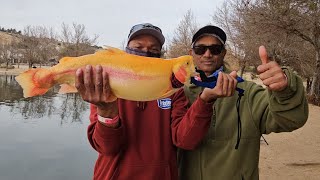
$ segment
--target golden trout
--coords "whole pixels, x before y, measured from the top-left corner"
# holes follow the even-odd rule
[[[117,98],[138,101],[149,101],[170,96],[179,89],[172,87],[171,79],[173,75],[177,80],[183,84],[189,84],[191,75],[194,73],[194,66],[192,56],[183,56],[171,59],[166,59],[146,57],[129,54],[117,48],[108,47],[107,49],[101,50],[95,53],[78,57],[65,57],[61,59],[57,65],[49,68],[40,68],[27,70],[16,77],[16,79],[23,89],[24,97],[30,97],[44,94],[52,87],[58,84],[61,85],[59,93],[68,93],[77,92],[75,85],[75,73],[77,69],[89,65],[95,66],[100,65],[109,75],[109,81],[112,92]],[[111,101],[115,99],[110,99]]]

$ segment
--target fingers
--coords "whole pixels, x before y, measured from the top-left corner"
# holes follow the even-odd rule
[[[97,65],[97,66],[93,68],[93,67],[89,65],[84,68],[81,68],[76,71],[76,82],[75,84],[78,91],[83,99],[84,100],[91,103],[98,105],[105,104],[106,102],[110,102],[110,98],[114,98],[112,94],[111,89],[109,84],[109,80],[108,73],[104,71],[102,66],[101,65]]]
[[[80,94],[83,94],[81,93],[85,92],[84,82],[83,75],[83,70],[84,69],[81,68],[77,69],[76,73],[75,86]]]
[[[260,46],[259,49],[259,53],[260,59],[262,63],[262,65],[264,65],[268,63],[269,61],[266,48],[264,46]]]
[[[228,74],[227,74],[220,72],[219,73],[216,85],[213,89],[205,88],[203,92],[200,96],[200,98],[201,98],[207,102],[211,102],[214,99],[233,96],[237,85],[237,81],[236,78],[237,76],[235,71]]]
[[[287,79],[285,75],[282,71],[281,69],[281,72],[277,73],[271,77],[267,78],[262,81],[264,85],[266,85],[267,86],[269,90],[274,91],[280,91],[286,88],[284,87],[287,87],[288,83]]]
[[[223,76],[223,84],[222,89],[223,95],[227,96],[226,95],[228,94],[229,86],[229,77],[227,76],[228,75],[223,73],[219,75]]]
[[[84,72],[84,85],[86,89],[86,93],[88,97],[90,100],[94,98],[95,96],[95,89],[93,73],[92,67],[91,65],[87,65]]]
[[[108,101],[109,98],[111,94],[111,90],[109,82],[109,77],[107,72],[103,72],[102,75],[103,81],[103,85],[102,92],[104,96],[104,100],[107,101]]]
[[[236,71],[234,71],[229,74],[221,73],[220,71],[218,78],[216,87],[213,89],[216,89],[217,95],[221,97],[228,97],[233,95],[234,94],[237,83],[236,76],[237,78]]]
[[[261,66],[260,64],[257,68],[258,73],[262,73],[268,70],[269,68],[270,70],[269,63],[270,61],[268,57],[266,48],[264,46],[260,46],[259,49],[259,54],[261,62]]]
[[[236,71],[232,71],[229,75],[236,79],[237,77],[237,72]]]
[[[283,72],[280,66],[275,62],[270,62],[269,64],[269,68],[268,70],[263,72],[260,75],[259,73],[259,77],[262,81],[269,78],[274,76],[280,73],[281,74],[283,75]]]
[[[286,77],[283,71],[279,65],[275,62],[271,62],[267,64],[269,68],[265,71],[260,74],[259,77],[262,80],[263,84],[267,86],[269,90],[274,91],[280,91],[284,89],[288,84],[287,78]]]
[[[230,94],[227,95],[232,96],[233,96],[238,82],[236,78],[237,78],[237,73],[236,71],[232,71],[229,75],[230,75],[230,83],[229,81],[230,86],[229,84],[230,90]]]
[[[103,82],[102,71],[102,67],[99,65],[97,65],[95,71],[95,94],[99,95],[99,97],[101,93],[99,93],[103,91]]]

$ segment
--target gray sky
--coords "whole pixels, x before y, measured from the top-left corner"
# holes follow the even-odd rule
[[[223,0],[160,0],[156,1],[140,0],[51,0],[2,0],[0,8],[0,26],[7,28],[15,28],[22,31],[26,25],[52,27],[59,31],[63,22],[70,25],[74,22],[78,24],[84,24],[88,35],[92,37],[95,34],[99,35],[98,44],[119,47],[125,41],[131,26],[138,23],[149,22],[160,27],[167,38],[171,37],[178,24],[190,8],[201,26],[212,22],[212,16],[217,7],[221,6]]]

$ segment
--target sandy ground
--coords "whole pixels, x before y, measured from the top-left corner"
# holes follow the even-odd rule
[[[286,179],[294,180],[320,180],[320,107],[312,105],[309,105],[309,117],[307,123],[301,128],[295,131],[288,133],[274,133],[264,136],[269,144],[268,146],[264,141],[261,142],[260,163],[260,180],[288,180]]]
[[[261,142],[260,165],[259,164],[260,172],[260,180],[267,180],[320,180],[320,107],[312,105],[309,105],[309,117],[307,123],[301,128],[293,132],[287,133],[274,133],[264,136],[269,144],[268,146],[263,140]],[[0,74],[16,75],[28,69],[28,66],[20,66],[20,68],[11,69],[7,71],[4,69],[0,68]],[[250,76],[246,78],[250,80]],[[262,83],[258,81],[257,83]]]
[[[261,139],[260,164],[259,163],[260,174],[260,180],[320,180],[320,107],[309,104],[309,117],[305,125],[301,128],[292,132],[278,133],[272,133],[264,136],[269,145],[268,145]],[[248,80],[252,80],[248,73],[243,77]],[[255,82],[262,85],[262,82],[258,79],[254,79]]]

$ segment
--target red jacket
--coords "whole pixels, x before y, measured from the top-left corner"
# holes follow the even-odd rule
[[[99,154],[94,170],[94,180],[109,180],[113,179],[122,180],[178,180],[178,173],[176,155],[176,147],[189,150],[193,149],[199,144],[209,128],[212,112],[212,104],[208,104],[198,98],[187,112],[187,100],[182,89],[167,99],[145,102],[140,102],[118,99],[119,116],[115,118],[120,118],[121,126],[116,129],[109,128],[101,124],[97,119],[97,111],[95,106],[91,105],[90,119],[91,123],[88,128],[88,138],[92,146]]]

